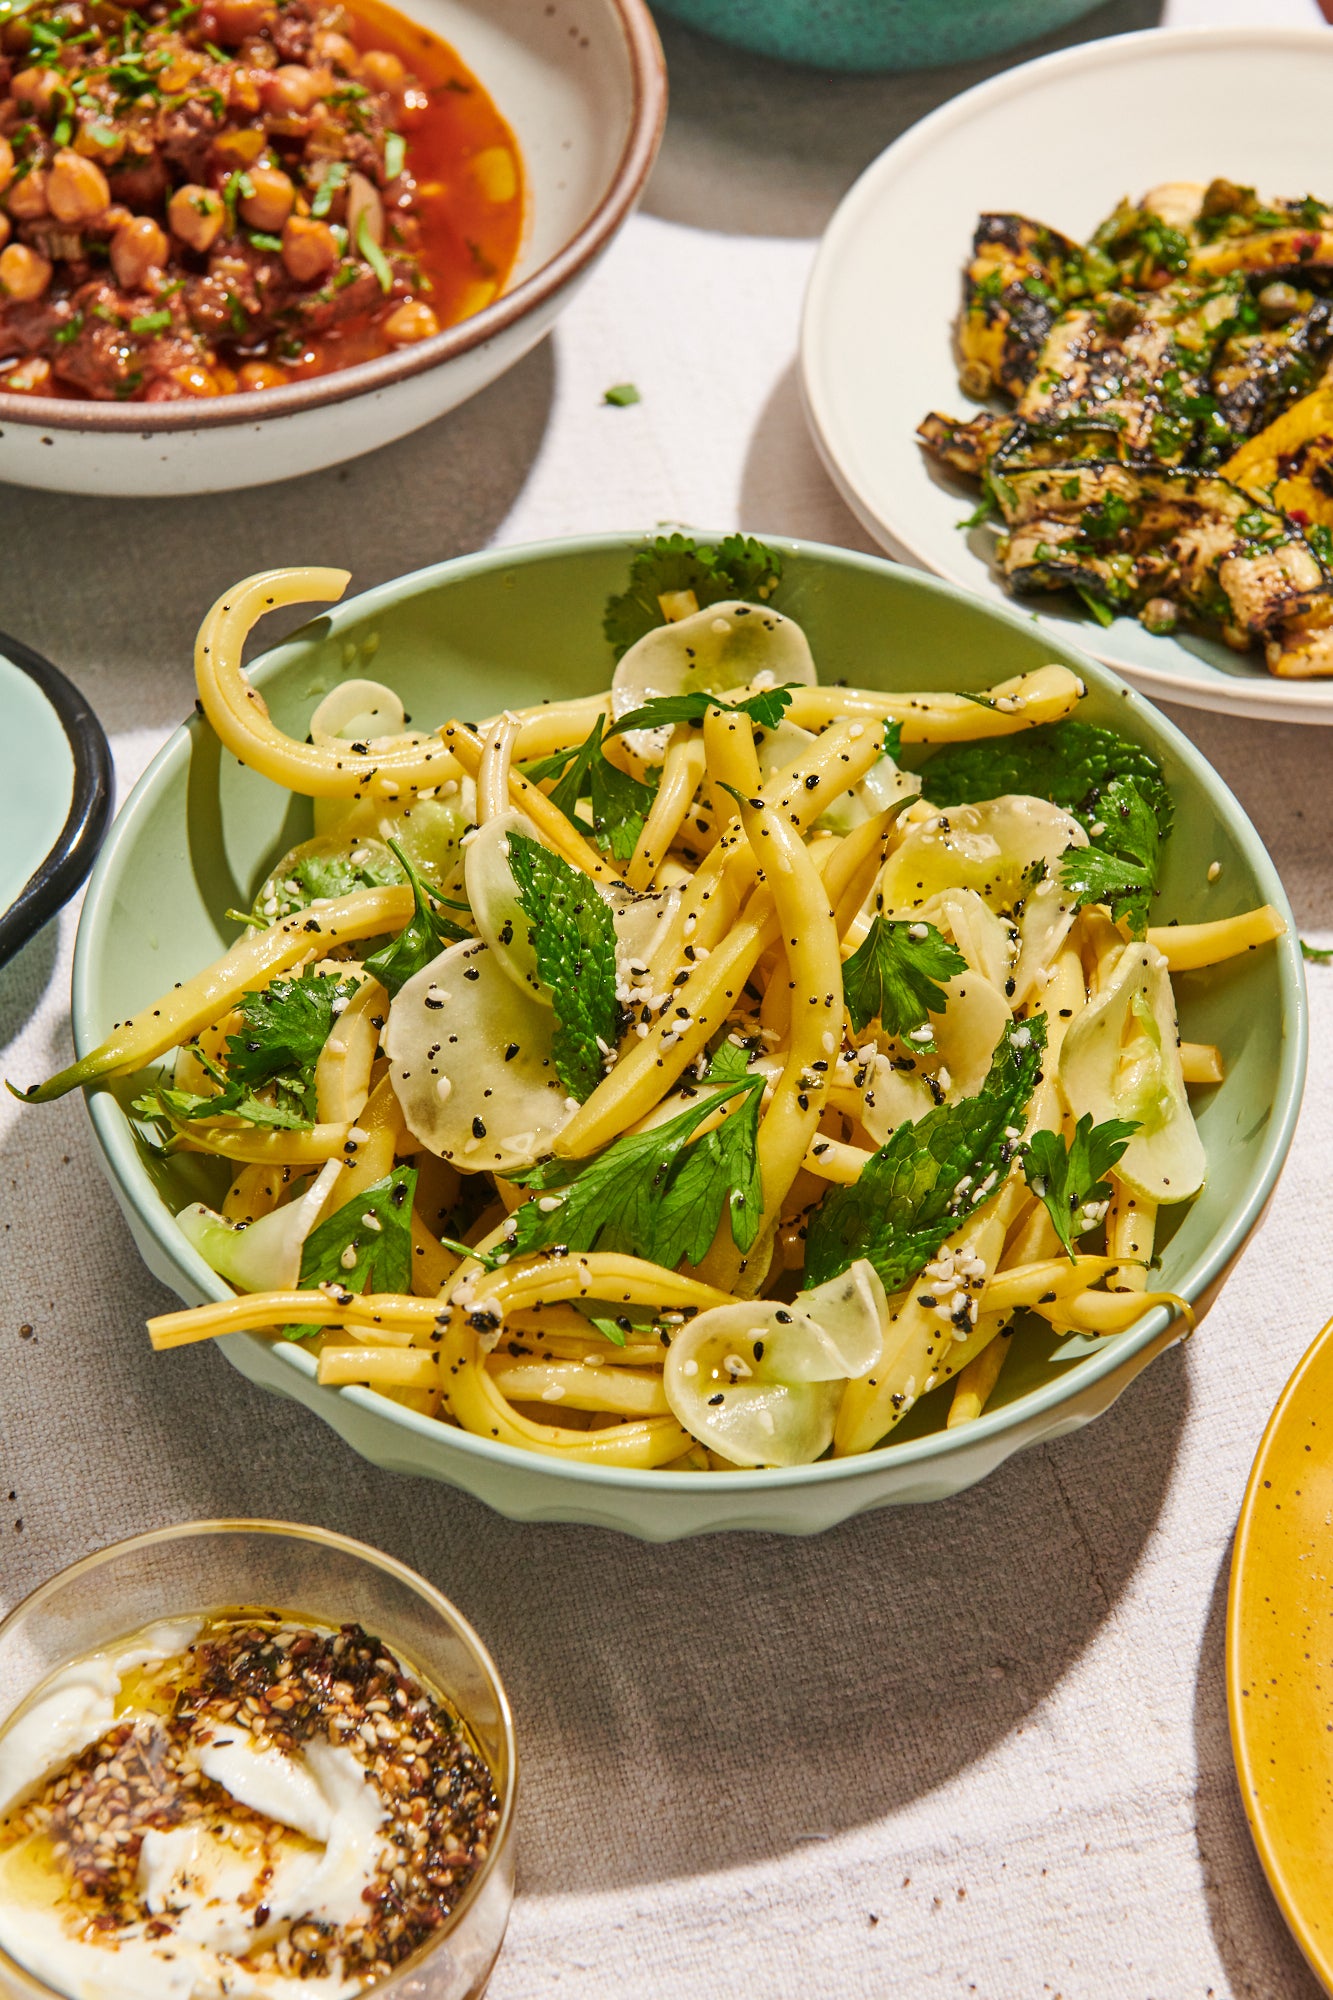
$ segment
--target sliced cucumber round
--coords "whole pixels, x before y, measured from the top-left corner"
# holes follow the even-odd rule
[[[1070,846],[1087,846],[1087,833],[1075,818],[1047,801],[1025,795],[1007,795],[989,801],[948,807],[910,830],[885,864],[878,888],[885,915],[916,915],[931,898],[950,889],[971,888],[993,909],[1004,914],[1015,910],[1033,890],[1035,872],[1049,873]]]

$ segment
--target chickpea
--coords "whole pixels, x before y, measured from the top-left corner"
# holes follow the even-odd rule
[[[0,211],[0,249],[2,249],[8,241],[11,233],[11,225],[7,215]]]
[[[401,89],[407,78],[406,68],[398,56],[387,50],[372,49],[362,53],[361,60],[363,78],[374,89],[393,91]]]
[[[0,134],[0,191],[4,190],[13,178],[14,168],[14,159],[12,147],[4,136]]]
[[[6,376],[0,378],[0,384],[11,392],[40,395],[50,392],[52,372],[50,364],[45,358],[33,356],[23,362]]]
[[[354,77],[359,76],[362,68],[361,57],[354,44],[344,35],[331,31],[320,31],[312,38],[312,51],[320,62],[329,64],[346,75]]]
[[[273,232],[281,231],[290,215],[295,201],[295,187],[289,176],[281,170],[273,167],[256,166],[248,170],[248,179],[253,192],[242,197],[238,205],[241,216],[248,225],[257,230]]]
[[[273,17],[273,9],[266,0],[215,0],[209,11],[212,17],[212,39],[223,45],[236,47],[248,37],[259,35]]]
[[[195,184],[185,184],[174,192],[168,207],[168,221],[171,233],[190,248],[201,253],[209,250],[221,232],[226,218],[225,205],[220,195],[211,189]]]
[[[46,174],[41,168],[34,168],[27,174],[14,180],[7,191],[6,204],[11,216],[19,220],[35,220],[43,218],[48,212],[46,193]]]
[[[10,299],[22,303],[35,301],[45,293],[52,277],[52,263],[37,251],[22,243],[10,243],[0,254],[0,292]]]
[[[300,284],[314,283],[339,262],[340,252],[337,239],[328,223],[310,218],[291,216],[284,226],[282,240],[282,261],[289,275]]]
[[[21,70],[12,80],[10,89],[21,110],[40,117],[49,111],[58,92],[67,88],[64,77],[53,69],[36,66]]]
[[[110,189],[105,175],[96,163],[69,149],[61,149],[56,155],[47,175],[46,197],[51,213],[62,223],[77,224],[102,213],[110,202]]]
[[[241,391],[261,391],[284,386],[289,379],[285,370],[276,364],[265,362],[251,362],[243,365],[238,372],[237,385]]]
[[[110,251],[111,264],[118,283],[128,291],[141,287],[152,269],[162,267],[168,255],[169,246],[166,234],[151,217],[137,215],[119,228],[111,240]]]
[[[324,94],[323,80],[315,71],[301,64],[282,64],[266,77],[262,90],[263,103],[268,111],[282,115],[304,113]]]
[[[437,315],[428,305],[421,301],[408,300],[396,307],[383,323],[385,335],[395,345],[412,344],[432,337],[440,331]]]

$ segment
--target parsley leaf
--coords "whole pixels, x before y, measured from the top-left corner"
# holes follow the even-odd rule
[[[303,854],[264,884],[250,912],[228,912],[235,920],[262,929],[318,901],[336,899],[363,888],[400,884],[404,879],[402,869],[392,858],[377,851],[378,844],[354,844],[347,853]],[[277,906],[271,910],[266,907],[270,900]]]
[[[701,688],[676,695],[656,697],[620,718],[607,733],[612,736],[632,729],[653,728],[684,721],[701,723],[708,709],[714,707],[733,713],[748,715],[757,726],[775,730],[791,701],[790,690],[796,682],[760,691],[733,703]]]
[[[390,840],[389,845],[412,887],[416,906],[414,915],[402,932],[364,961],[365,970],[382,983],[392,998],[404,984],[433,960],[448,943],[464,941],[471,934],[439,912],[436,906],[442,901],[429,890],[399,844]]]
[[[859,1035],[871,1020],[879,1019],[886,1035],[900,1037],[926,1023],[929,1014],[944,1012],[948,997],[937,981],[951,979],[967,969],[965,958],[930,924],[888,920],[876,914],[865,939],[843,966],[844,997],[854,1032]],[[926,1036],[918,1036],[915,1046],[928,1047]]]
[[[716,547],[700,546],[694,539],[677,533],[657,540],[633,557],[627,590],[608,599],[604,617],[604,632],[618,659],[644,634],[666,622],[659,601],[660,596],[692,590],[700,608],[729,598],[768,603],[782,578],[782,558],[759,541],[739,535],[726,536]]]
[[[522,1255],[558,1243],[573,1251],[599,1249],[639,1256],[672,1268],[684,1259],[697,1265],[710,1247],[726,1207],[737,1248],[747,1251],[757,1235],[762,1211],[756,1137],[764,1077],[756,1076],[701,1096],[673,1119],[648,1131],[624,1136],[588,1161],[549,1160],[511,1178],[537,1192],[568,1188],[559,1206],[546,1211],[536,1198],[518,1208],[511,1219],[510,1255]],[[700,1123],[743,1093],[742,1102],[711,1132],[689,1145]]]
[[[509,860],[523,913],[530,923],[539,979],[551,990],[556,1020],[551,1056],[563,1086],[583,1103],[604,1077],[604,1053],[615,1048],[620,1035],[621,1009],[616,994],[616,940],[611,908],[587,876],[533,838],[515,831],[509,837]]]
[[[1107,903],[1115,921],[1127,920],[1135,935],[1142,936],[1147,929],[1150,901],[1157,879],[1161,837],[1157,818],[1142,792],[1129,779],[1113,778],[1097,803],[1098,818],[1091,824],[1101,829],[1086,848],[1069,849],[1061,863],[1061,882],[1077,890],[1080,904]]]
[[[946,1240],[1003,1179],[1018,1141],[1009,1135],[1020,1127],[1039,1075],[1046,1034],[1044,1017],[1037,1016],[1002,1035],[980,1094],[956,1104],[940,1105],[916,1121],[903,1123],[865,1166],[855,1184],[833,1187],[811,1212],[806,1244],[805,1286],[817,1286],[846,1270],[860,1256],[872,1262],[890,1295],[907,1287]]]
[[[1095,1226],[1095,1221],[1085,1221],[1080,1214],[1085,1204],[1107,1201],[1113,1191],[1105,1177],[1122,1155],[1140,1123],[1113,1119],[1094,1126],[1091,1114],[1083,1114],[1067,1147],[1062,1135],[1045,1130],[1035,1133],[1024,1151],[1024,1171],[1028,1184],[1044,1203],[1065,1251],[1073,1259],[1073,1236]]]
[[[1161,766],[1149,751],[1109,730],[1073,720],[1034,727],[1012,737],[950,746],[929,759],[920,772],[923,794],[936,805],[976,802],[1016,792],[1045,798],[1076,816],[1089,832],[1090,848],[1071,851],[1065,858],[1061,878],[1080,889],[1081,902],[1107,901],[1117,921],[1127,918],[1138,935],[1146,929],[1150,899],[1158,878],[1161,845],[1172,830],[1173,805]]]
[[[614,407],[629,407],[642,401],[641,394],[636,385],[630,382],[613,385],[604,392],[603,402]]]
[[[632,857],[655,798],[655,787],[620,770],[607,759],[602,749],[604,718],[598,716],[587,739],[576,750],[559,752],[525,767],[525,774],[532,783],[555,776],[560,779],[550,795],[552,801],[582,833],[587,827],[576,815],[578,800],[586,794],[590,798],[594,834],[601,849],[623,864]]]
[[[214,1114],[234,1107],[223,1100],[274,1085],[280,1102],[299,1110],[305,1122],[314,1121],[314,1069],[340,1008],[357,992],[357,982],[307,970],[294,979],[274,979],[265,990],[242,994],[240,1005],[244,1024],[241,1031],[226,1038],[223,1097],[208,1100]]]
[[[1318,947],[1310,943],[1305,938],[1299,938],[1299,944],[1302,957],[1305,961],[1325,965],[1333,963],[1333,948]]]
[[[299,1281],[300,1290],[313,1289],[331,1283],[359,1295],[367,1291],[404,1293],[409,1289],[411,1274],[411,1216],[417,1173],[414,1167],[400,1166],[344,1204],[312,1231],[303,1244]],[[312,1331],[304,1326],[289,1329],[297,1338]]]

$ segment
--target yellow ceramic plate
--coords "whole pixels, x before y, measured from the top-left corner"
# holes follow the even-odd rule
[[[1232,1562],[1227,1631],[1227,1682],[1233,1751],[1248,1822],[1271,1888],[1301,1949],[1327,1991],[1333,1995],[1333,1320],[1304,1355],[1275,1408],[1257,1453],[1241,1511]]]

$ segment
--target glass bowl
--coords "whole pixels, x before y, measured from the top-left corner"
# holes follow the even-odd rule
[[[232,1606],[270,1605],[328,1627],[355,1620],[382,1639],[407,1667],[456,1707],[490,1767],[501,1813],[489,1852],[443,1927],[389,1977],[368,1990],[379,2000],[474,2000],[483,1992],[503,1941],[514,1892],[513,1816],[518,1772],[511,1710],[496,1669],[476,1632],[445,1597],[407,1567],[362,1543],[313,1527],[266,1521],[226,1520],[182,1524],[122,1541],[74,1563],[30,1594],[0,1624],[0,1728],[53,1672],[72,1659],[107,1646],[163,1618],[213,1612]],[[68,2000],[9,1957],[0,1948],[0,1995],[5,2000]]]

